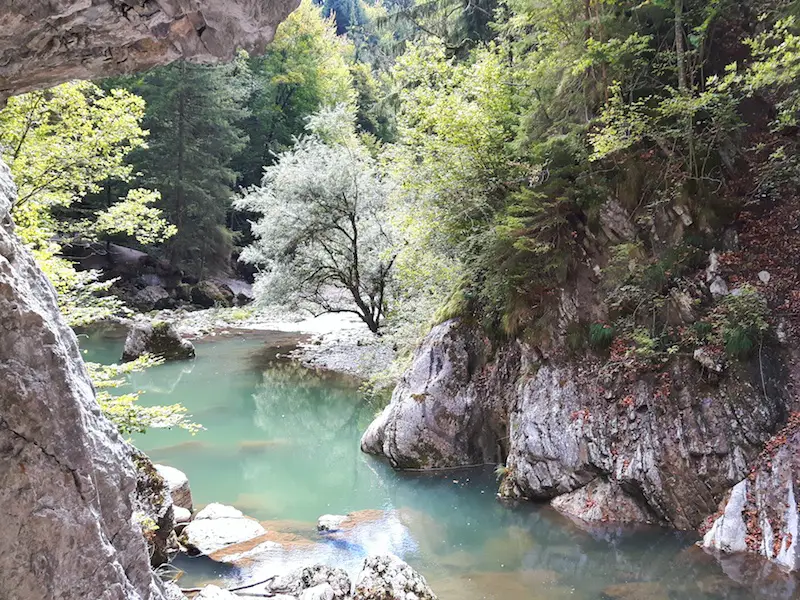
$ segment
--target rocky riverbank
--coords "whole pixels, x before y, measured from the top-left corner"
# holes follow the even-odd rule
[[[179,470],[163,465],[152,465],[146,457],[137,454],[136,461],[140,477],[136,495],[137,516],[150,546],[153,566],[157,567],[172,560],[177,552],[203,557],[231,569],[225,581],[193,588],[182,588],[174,581],[165,581],[162,586],[169,599],[177,600],[187,595],[208,600],[221,600],[239,598],[234,592],[292,600],[437,600],[424,577],[395,555],[371,555],[364,559],[361,569],[353,581],[344,569],[315,563],[289,567],[265,577],[260,574],[259,564],[277,553],[290,551],[291,547],[308,549],[332,536],[345,541],[354,530],[382,517],[382,511],[365,511],[365,515],[322,516],[317,527],[319,540],[290,535],[272,530],[233,507],[212,503],[193,513],[193,503],[188,478]]]

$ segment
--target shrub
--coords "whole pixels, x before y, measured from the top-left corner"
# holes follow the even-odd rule
[[[594,323],[590,325],[589,332],[589,341],[592,348],[599,350],[607,349],[611,344],[615,336],[615,329],[613,326],[603,323]]]

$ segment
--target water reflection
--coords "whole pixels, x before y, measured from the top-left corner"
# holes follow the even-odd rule
[[[354,575],[366,554],[394,552],[424,573],[442,600],[623,599],[734,600],[795,597],[794,579],[768,572],[761,587],[739,582],[752,582],[755,568],[735,557],[720,563],[693,546],[696,537],[653,528],[635,531],[581,527],[548,508],[529,504],[504,505],[495,500],[496,484],[491,469],[449,471],[426,475],[394,472],[389,466],[359,452],[359,436],[376,411],[362,401],[351,380],[305,369],[279,358],[291,348],[291,339],[283,334],[273,339],[227,338],[197,345],[198,358],[190,370],[182,363],[167,364],[138,376],[133,385],[148,392],[143,401],[153,403],[182,402],[207,429],[193,437],[183,431],[153,431],[135,441],[155,459],[184,470],[190,478],[196,503],[225,502],[264,522],[269,535],[217,559],[234,563],[235,568],[205,559],[189,562],[192,582],[219,577],[242,579],[313,561],[343,565]],[[322,537],[315,530],[316,517],[328,513],[343,514],[355,512],[357,524],[341,535]],[[94,348],[95,359],[106,353],[112,362],[119,356],[119,346]]]

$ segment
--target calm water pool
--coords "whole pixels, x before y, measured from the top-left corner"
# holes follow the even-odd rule
[[[154,461],[175,466],[189,475],[196,505],[217,502],[233,505],[265,523],[267,530],[285,532],[286,550],[277,552],[242,577],[268,574],[289,564],[313,561],[342,565],[354,574],[365,554],[386,552],[398,554],[423,573],[442,600],[558,600],[563,599],[685,600],[775,598],[787,595],[759,594],[728,579],[715,561],[693,546],[694,536],[662,530],[588,532],[547,507],[528,504],[507,507],[495,499],[496,484],[491,470],[456,471],[425,475],[397,472],[359,450],[359,436],[375,414],[375,408],[363,402],[352,380],[304,369],[275,355],[287,351],[293,341],[285,333],[212,339],[197,343],[196,361],[167,364],[133,376],[132,386],[145,392],[144,403],[183,403],[206,430],[192,436],[183,431],[157,430],[133,439]],[[315,531],[316,518],[325,513],[343,514],[360,510],[363,523],[348,539],[321,540]],[[115,363],[121,352],[121,340],[81,338],[87,360]],[[183,559],[180,564],[190,572],[183,583],[207,579],[221,572],[205,560]]]

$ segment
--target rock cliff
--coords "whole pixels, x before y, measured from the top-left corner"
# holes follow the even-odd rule
[[[132,519],[136,478],[129,447],[100,412],[74,336],[59,315],[54,290],[15,235],[9,213],[16,192],[7,167],[0,162],[0,322],[4,331],[0,339],[0,501],[3,507],[3,534],[0,538],[0,597],[17,600],[84,599],[122,600],[161,599],[164,594],[152,578],[146,546],[139,524]],[[297,4],[297,0],[35,0],[19,2],[5,0],[0,7],[0,104],[10,95],[72,79],[96,77],[140,70],[182,58],[207,62],[231,57],[237,48],[258,52],[270,41],[278,24]]]
[[[0,501],[3,507],[3,534],[0,538],[0,596],[17,600],[47,600],[53,598],[149,599],[162,597],[152,581],[146,547],[139,525],[132,521],[132,496],[137,482],[128,446],[101,413],[79,351],[75,335],[61,319],[52,287],[14,234],[8,211],[15,192],[8,168],[0,162],[0,320],[4,332],[0,338]]]
[[[391,403],[371,425],[361,440],[364,451],[387,456],[396,467],[413,468],[506,461],[501,491],[504,496],[548,500],[561,496],[555,507],[587,520],[634,522],[649,521],[685,529],[696,528],[713,511],[727,490],[744,478],[763,445],[786,418],[786,403],[779,375],[781,364],[764,356],[762,385],[758,365],[732,366],[723,378],[709,376],[699,363],[689,358],[674,359],[669,370],[639,375],[630,389],[601,379],[601,361],[543,358],[538,350],[513,340],[495,347],[474,328],[452,320],[433,329],[415,355],[413,364],[396,389]]]
[[[75,79],[86,79],[145,70],[183,57],[197,62],[211,62],[232,57],[238,48],[259,54],[272,39],[277,25],[300,3],[296,0],[31,0],[18,2],[5,0],[0,11],[0,103],[10,95]]]

